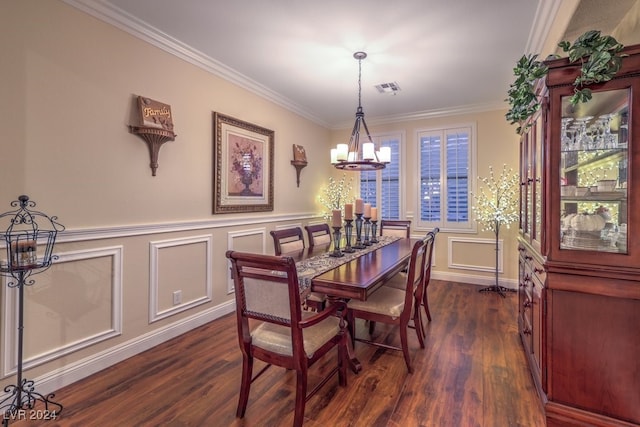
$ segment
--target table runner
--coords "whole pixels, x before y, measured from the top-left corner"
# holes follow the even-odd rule
[[[313,278],[329,270],[337,267],[363,255],[373,251],[381,247],[400,239],[400,237],[394,236],[378,236],[379,242],[366,247],[365,249],[359,249],[352,253],[344,253],[344,257],[334,257],[330,256],[331,251],[297,262],[296,265],[301,294],[305,296],[310,292],[311,282]]]

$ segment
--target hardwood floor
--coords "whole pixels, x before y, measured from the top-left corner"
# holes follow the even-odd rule
[[[425,426],[545,426],[543,414],[517,332],[517,294],[511,293],[504,299],[494,293],[477,293],[478,286],[432,280],[428,290],[433,321],[428,324],[426,349],[420,349],[415,332],[409,334],[415,373],[408,375],[402,353],[356,343],[355,352],[363,364],[363,371],[357,375],[349,371],[347,388],[339,388],[336,376],[306,404],[305,427],[348,426],[385,426],[402,427]],[[234,314],[223,317],[58,391],[54,399],[65,406],[57,421],[13,421],[12,426],[202,426],[288,426],[292,424],[295,377],[293,372],[273,367],[252,384],[247,412],[244,419],[235,419],[241,369],[241,356],[238,346]],[[378,324],[374,336],[397,344],[399,337],[392,327]],[[310,386],[336,357],[333,353],[310,369]],[[358,335],[367,333],[363,324],[358,324]],[[258,360],[254,372],[263,366]]]

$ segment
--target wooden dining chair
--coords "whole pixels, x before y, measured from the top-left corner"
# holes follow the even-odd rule
[[[415,321],[408,326],[415,329],[418,324],[417,333],[422,336],[422,340],[426,338],[426,329],[425,322],[422,321],[422,313],[420,308],[423,307],[428,320],[432,320],[428,304],[428,299],[427,288],[430,280],[433,248],[435,236],[439,231],[438,227],[427,233],[425,240],[426,249],[424,266],[425,270],[422,283],[414,289],[414,314],[417,313],[417,324]],[[385,282],[384,286],[389,286],[398,289],[406,290],[406,278],[407,270],[405,269]],[[370,334],[373,334],[375,327],[375,322],[370,322],[369,327]]]
[[[331,235],[331,231],[329,226],[327,223],[317,224],[304,226],[306,231],[310,248],[316,245],[323,245],[332,243]]]
[[[414,290],[414,309],[418,314],[418,322],[409,326],[418,328],[423,337],[426,337],[426,329],[425,322],[422,321],[422,313],[421,308],[424,309],[428,321],[432,320],[428,302],[428,286],[430,281],[433,251],[436,234],[440,231],[437,226],[432,231],[428,232],[424,240],[426,248],[425,251],[425,258],[424,271],[421,285]],[[406,273],[399,273],[387,281],[384,285],[398,289],[406,289]],[[370,325],[370,332],[373,332],[373,325]]]
[[[380,221],[380,236],[391,236],[404,237],[409,238],[410,234],[411,220],[386,220],[384,219]]]
[[[236,312],[239,344],[243,357],[241,384],[236,416],[243,418],[247,407],[251,383],[273,365],[296,371],[296,389],[294,419],[294,427],[303,425],[305,403],[337,372],[340,386],[347,386],[347,339],[345,323],[336,304],[319,313],[306,312],[301,309],[300,292],[295,262],[292,257],[287,257],[227,251],[225,256],[230,260],[235,289]],[[308,369],[336,346],[338,362],[311,391],[307,392]],[[253,362],[254,358],[266,362],[266,366],[253,377]]]
[[[276,257],[287,253],[302,251],[301,250],[305,249],[305,245],[302,230],[300,227],[287,228],[289,229],[274,230],[270,232],[274,242],[274,250]],[[326,306],[327,297],[323,293],[311,292],[307,296],[305,302],[306,307],[316,311],[322,311]]]
[[[304,240],[302,230],[300,227],[287,228],[289,229],[273,230],[270,233],[274,242],[274,251],[277,256],[281,255],[284,253],[299,251],[305,248]]]
[[[408,337],[409,321],[413,319],[414,325],[419,325],[418,312],[413,310],[414,300],[414,289],[422,284],[426,251],[425,238],[416,241],[413,246],[405,281],[405,289],[399,289],[388,286],[383,286],[371,294],[365,301],[352,299],[347,303],[347,323],[353,342],[358,341],[383,348],[402,351],[409,373],[413,372],[408,346]],[[399,325],[401,347],[392,346],[385,343],[356,337],[355,318],[367,320],[371,322],[378,322],[395,325]],[[419,341],[421,348],[425,348],[422,331],[416,328]]]

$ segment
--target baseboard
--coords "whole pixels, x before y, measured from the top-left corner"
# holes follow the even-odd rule
[[[482,286],[488,286],[495,285],[495,277],[472,275],[447,272],[439,272],[432,269],[431,277],[432,279],[449,281]],[[499,285],[510,289],[517,290],[518,288],[518,283],[517,279],[509,279],[499,278]]]
[[[36,383],[36,392],[46,395],[107,368],[140,353],[150,349],[162,343],[232,312],[235,310],[235,302],[232,300],[198,313],[156,330],[115,346],[105,351],[98,353],[35,378],[28,378]],[[10,396],[6,394],[0,394],[0,403]]]

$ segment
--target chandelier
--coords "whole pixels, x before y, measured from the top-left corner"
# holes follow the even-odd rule
[[[390,162],[390,147],[381,147],[380,151],[376,151],[375,146],[370,134],[364,118],[364,113],[361,104],[361,63],[368,55],[364,52],[359,51],[354,53],[354,58],[358,60],[358,104],[355,123],[348,144],[337,144],[336,148],[331,149],[331,162],[336,168],[351,171],[362,171],[382,169]],[[360,134],[361,126],[366,133],[366,138],[361,145]]]

